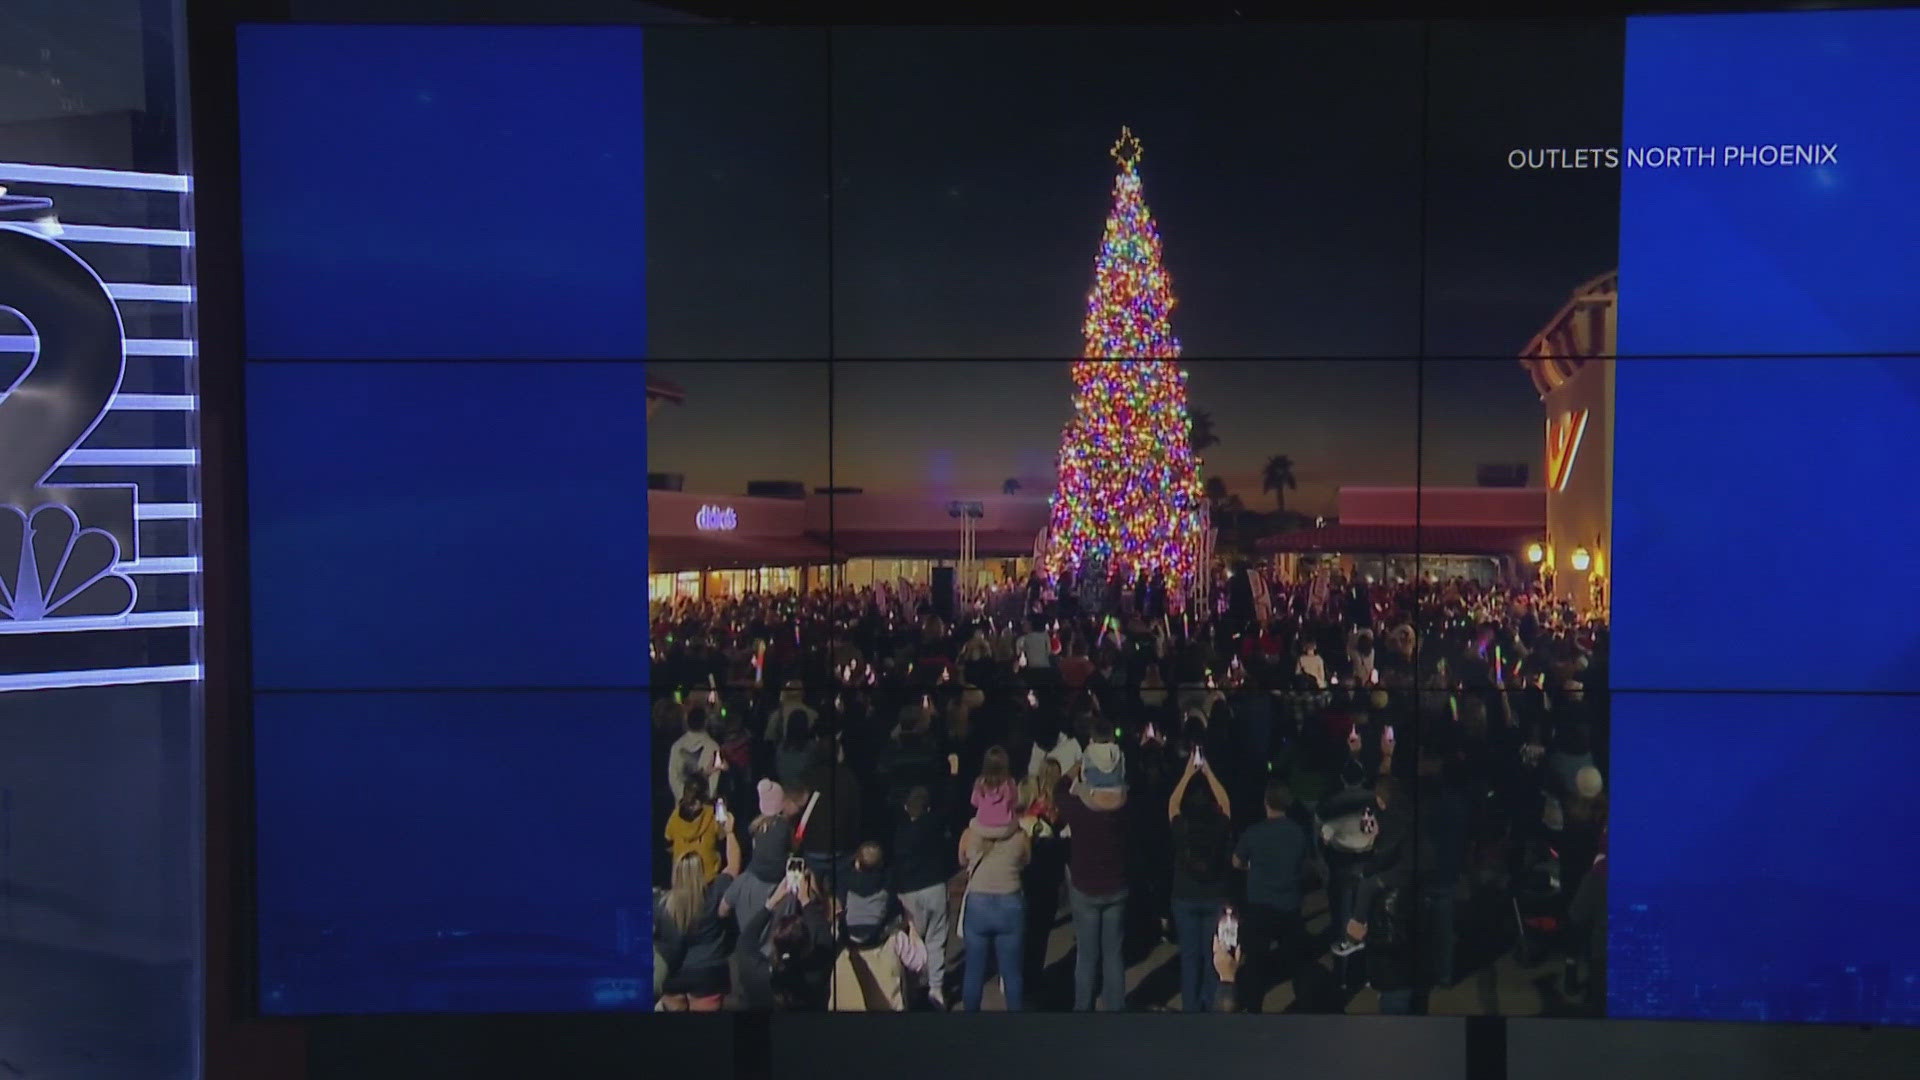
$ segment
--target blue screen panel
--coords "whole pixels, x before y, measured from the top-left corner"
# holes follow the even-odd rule
[[[1910,557],[1911,539],[1920,529],[1920,510],[1909,496],[1911,463],[1920,459],[1920,356],[1891,359],[1622,360],[1617,367],[1614,472],[1613,686],[1657,689],[1920,690],[1920,629],[1911,617],[1911,597],[1920,596],[1920,561]]]
[[[648,1008],[651,989],[650,892],[644,855],[650,830],[643,791],[648,752],[647,696],[639,692],[261,694],[254,704],[261,1007],[274,1014],[401,1012],[573,1011]]]
[[[1623,136],[1625,147],[1823,145],[1835,148],[1831,163],[1765,167],[1624,168],[1622,173],[1619,349],[1622,355],[1741,355],[1910,352],[1920,350],[1920,306],[1913,303],[1911,283],[1920,278],[1920,203],[1911,196],[1920,161],[1913,117],[1920,116],[1920,81],[1912,77],[1920,47],[1920,11],[1837,11],[1831,12],[1633,19],[1629,22]]]
[[[1609,942],[1608,1011],[1616,1017],[1920,1025],[1920,925],[1911,916],[1911,897],[1920,885],[1920,870],[1909,856],[1914,828],[1911,764],[1920,754],[1920,734],[1911,697],[1615,693],[1613,698],[1611,851],[1608,874]]]
[[[647,679],[644,373],[639,363],[295,363],[249,365],[248,422],[255,683],[259,688],[349,688],[645,686]]]
[[[634,28],[496,27],[244,26],[238,40],[247,339],[252,358],[639,358],[646,348],[641,31]]]

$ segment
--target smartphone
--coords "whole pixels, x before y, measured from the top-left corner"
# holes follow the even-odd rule
[[[1383,743],[1390,746],[1395,743],[1395,735],[1393,725],[1385,725],[1383,733]]]
[[[1217,941],[1230,952],[1238,952],[1238,932],[1239,928],[1236,914],[1232,908],[1227,908],[1222,914],[1217,925],[1216,936]]]
[[[1196,744],[1191,751],[1191,759],[1196,768],[1206,765],[1203,748]]]
[[[1379,673],[1377,669],[1373,669],[1370,673],[1369,683],[1376,685],[1379,683]]]
[[[922,703],[922,707],[930,711],[932,708],[932,704],[931,695],[923,695]]]
[[[713,758],[712,767],[715,771],[723,769],[723,761],[721,751],[716,751]]]
[[[715,822],[723,826],[727,824],[729,819],[725,799],[718,797],[715,801]]]
[[[1027,695],[1027,702],[1030,708],[1038,708],[1037,692],[1030,690]]]
[[[790,892],[797,892],[801,888],[806,870],[806,864],[804,858],[796,855],[788,858],[785,874],[785,884]]]

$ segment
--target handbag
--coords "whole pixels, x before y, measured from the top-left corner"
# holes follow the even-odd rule
[[[963,894],[955,924],[955,934],[963,939],[965,934],[965,921],[970,893],[970,885],[975,873],[984,860],[987,852],[984,848],[971,862],[966,871],[966,882],[967,888],[963,890]],[[981,838],[983,844],[996,843],[999,841],[989,841]]]

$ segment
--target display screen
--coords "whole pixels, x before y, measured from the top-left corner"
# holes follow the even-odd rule
[[[1920,236],[1905,190],[1920,18],[1900,11],[1537,23],[1357,22],[1169,30],[246,27],[240,37],[262,988],[268,1011],[1171,1010],[1920,1023],[1920,946],[1899,933],[1899,838],[1914,820],[1889,769],[1920,747],[1899,720],[1915,679],[1899,494],[1920,398],[1920,325],[1904,298]],[[1832,824],[1806,808],[1843,789],[1850,809]]]

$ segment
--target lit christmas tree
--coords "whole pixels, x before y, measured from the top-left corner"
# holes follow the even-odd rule
[[[1143,198],[1139,174],[1140,142],[1125,128],[1111,152],[1119,167],[1084,326],[1084,358],[1072,362],[1074,417],[1065,425],[1050,520],[1046,570],[1055,576],[1085,572],[1105,578],[1164,573],[1171,584],[1187,581],[1194,572],[1205,512],[1199,462],[1191,449],[1185,372],[1177,362],[1180,347],[1168,320],[1175,303],[1161,258],[1162,244]]]

